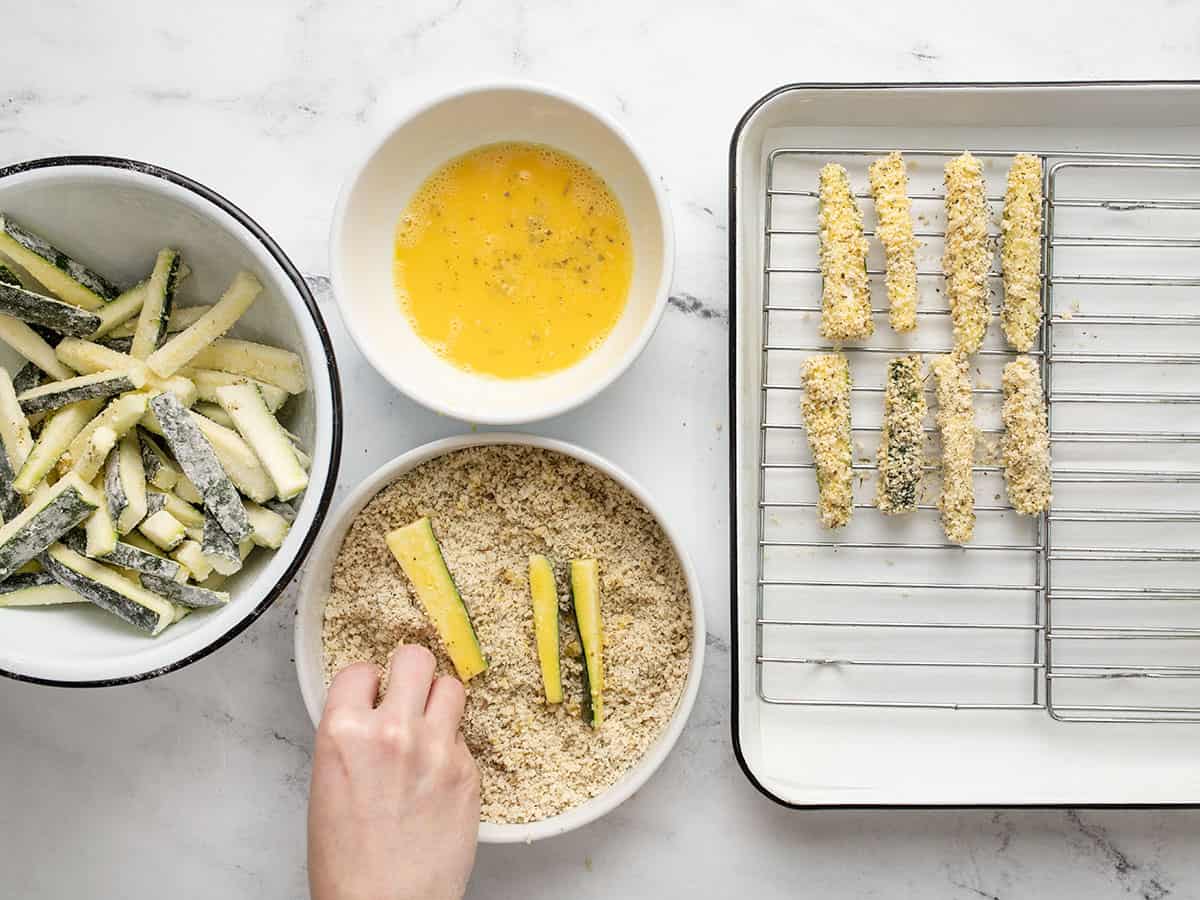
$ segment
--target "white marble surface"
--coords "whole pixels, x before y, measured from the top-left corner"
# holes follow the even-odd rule
[[[534,428],[602,452],[647,484],[678,524],[699,568],[710,616],[709,658],[700,702],[676,753],[643,791],[608,819],[580,833],[532,847],[482,848],[471,896],[481,898],[727,896],[750,890],[763,897],[959,898],[1200,897],[1200,812],[788,813],[760,797],[741,776],[729,748],[726,466],[726,156],[729,133],[743,110],[762,93],[787,81],[1014,80],[1200,76],[1200,11],[1186,0],[994,3],[988,12],[953,12],[957,2],[627,2],[436,0],[269,0],[186,4],[147,0],[8,2],[0,61],[0,163],[70,151],[126,155],[177,168],[228,195],[269,229],[311,279],[337,344],[349,414],[340,487],[408,447],[465,429],[392,395],[355,353],[328,292],[325,245],[330,209],[347,164],[400,109],[448,86],[498,75],[542,80],[581,94],[624,122],[669,185],[680,247],[674,302],[650,348],[627,376],[587,408]],[[132,688],[76,692],[0,682],[0,895],[13,898],[304,897],[304,821],[312,735],[291,666],[292,600],[287,596],[242,638],[181,673]],[[366,396],[389,396],[384,429],[362,427]]]

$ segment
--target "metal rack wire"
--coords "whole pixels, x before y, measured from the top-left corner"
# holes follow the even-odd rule
[[[879,329],[872,343],[845,345],[854,374],[855,436],[865,444],[853,470],[860,479],[855,520],[842,536],[815,527],[813,480],[799,415],[799,367],[805,355],[830,349],[817,334],[821,272],[816,264],[815,169],[830,160],[846,163],[858,184],[867,164],[889,149],[786,148],[773,151],[767,161],[764,230],[758,540],[757,687],[763,702],[782,705],[935,709],[1046,710],[1061,720],[1200,720],[1200,665],[1127,662],[1096,647],[1200,640],[1200,615],[1185,626],[1154,626],[1155,619],[1097,623],[1076,607],[1132,599],[1156,604],[1200,597],[1200,592],[1170,582],[1146,583],[1148,563],[1182,564],[1200,560],[1200,541],[1167,548],[1144,542],[1146,529],[1200,523],[1200,498],[1162,509],[1072,497],[1038,519],[1021,519],[1005,504],[1001,485],[993,502],[978,502],[981,539],[964,547],[943,543],[936,527],[936,429],[928,428],[926,495],[914,515],[885,521],[861,495],[871,474],[879,426],[862,423],[861,409],[881,404],[883,366],[890,354],[947,352],[951,347],[946,304],[929,293],[942,277],[935,261],[919,260],[920,326],[913,341]],[[1058,459],[1063,447],[1191,449],[1200,439],[1200,430],[1172,428],[1171,410],[1200,400],[1191,390],[1131,390],[1121,374],[1133,367],[1179,367],[1200,363],[1200,356],[1167,348],[1091,349],[1059,336],[1089,328],[1139,330],[1200,325],[1200,314],[1141,310],[1142,304],[1107,303],[1099,313],[1056,307],[1056,290],[1172,290],[1200,285],[1200,275],[1093,270],[1076,257],[1100,249],[1110,253],[1184,251],[1200,246],[1190,233],[1162,234],[1142,224],[1135,234],[1105,229],[1109,218],[1140,218],[1149,210],[1200,210],[1200,201],[1184,196],[1109,195],[1110,184],[1077,194],[1059,193],[1069,170],[1200,170],[1200,158],[1041,153],[1044,173],[1043,302],[1046,314],[1039,342],[1029,355],[1039,361],[1050,404],[1054,491],[1074,494],[1082,484],[1108,493],[1130,486],[1200,486],[1199,468],[1077,463]],[[1100,702],[1075,686],[1192,678],[1198,690],[1189,702]],[[996,403],[1000,390],[985,383],[993,368],[1017,355],[996,339],[978,352],[976,406]],[[1106,571],[1097,585],[1085,570],[1113,562],[1135,566],[1140,586],[1123,588]],[[930,179],[957,150],[905,150],[912,171],[930,165]],[[975,151],[989,169],[989,182],[1001,180],[1015,151]],[[846,577],[859,555],[871,569],[896,568],[897,575],[886,579]],[[942,240],[935,222],[921,215],[917,236],[933,251]],[[1063,375],[1100,366],[1119,374],[1111,383]],[[1001,434],[996,410],[978,410],[985,440]],[[992,459],[975,465],[976,481],[997,482],[1002,470]],[[911,190],[914,207],[943,202],[940,190]],[[1103,420],[1110,403],[1131,412],[1117,428]],[[869,265],[874,297],[882,299],[882,265]],[[1147,407],[1168,412],[1155,423],[1133,414]],[[1003,195],[989,184],[988,202],[998,214]],[[1055,415],[1060,407],[1088,410],[1087,417]],[[859,193],[869,224],[871,197]]]

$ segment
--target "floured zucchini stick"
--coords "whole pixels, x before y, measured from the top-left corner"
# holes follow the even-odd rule
[[[562,703],[563,698],[560,660],[558,592],[553,567],[548,559],[541,555],[530,555],[529,560],[529,578],[533,615],[535,642],[546,702],[550,704]]]
[[[87,442],[77,456],[70,456],[71,470],[82,479],[90,482],[103,467],[108,456],[118,442],[118,436],[115,430],[107,425],[102,425],[87,432]]]
[[[270,412],[275,413],[284,405],[290,395],[287,391],[275,385],[257,381],[246,376],[215,370],[186,367],[178,373],[191,380],[196,386],[198,400],[215,404],[219,403],[217,392],[220,387],[249,383],[257,386]]]
[[[584,719],[596,730],[602,725],[604,717],[603,695],[605,687],[605,677],[603,661],[604,636],[601,609],[598,564],[594,559],[577,559],[570,562],[570,589],[576,624],[582,651],[583,700],[582,711]]]
[[[68,473],[53,486],[39,495],[17,516],[0,527],[0,581],[8,577],[85,519],[99,505],[99,500],[88,485],[79,480],[74,474]]]
[[[303,393],[307,388],[307,381],[303,363],[299,355],[284,349],[248,341],[229,338],[223,338],[212,342],[189,362],[192,367],[219,371],[243,376],[278,387],[291,394]]]
[[[182,568],[177,562],[122,541],[117,541],[109,553],[97,554],[90,552],[83,538],[76,531],[66,534],[62,542],[74,551],[126,570],[153,575],[170,580],[178,580]]]
[[[202,550],[215,571],[223,575],[232,575],[242,568],[242,559],[238,546],[221,527],[211,513],[206,513],[202,527],[202,535],[201,544]]]
[[[44,424],[31,451],[14,482],[14,487],[23,495],[30,495],[65,455],[72,442],[97,414],[103,404],[103,400],[83,400],[61,408]]]
[[[889,361],[884,396],[884,408],[881,437],[877,458],[877,506],[884,515],[907,513],[916,509],[924,466],[924,435],[923,424],[927,409],[919,353],[895,358]]]
[[[130,624],[153,635],[157,635],[175,620],[176,610],[172,603],[163,597],[144,588],[101,563],[87,558],[60,543],[50,547],[41,557],[43,568],[58,582],[96,605],[113,613]]]
[[[976,440],[976,430],[968,360],[964,354],[957,352],[937,358],[932,367],[937,381],[936,393],[938,406],[937,419],[942,447],[942,489],[939,503],[944,531],[951,543],[966,544],[972,540],[975,522],[973,470]]]
[[[45,572],[24,572],[12,575],[0,584],[0,608],[7,607],[41,606],[85,602],[85,598],[61,585]]]
[[[19,402],[15,386],[6,369],[0,368],[0,437],[11,468],[15,472],[20,470],[32,449],[34,443],[26,415]]]
[[[0,451],[0,521],[9,521],[17,516],[23,511],[25,504],[20,494],[14,488],[15,475],[6,452]]]
[[[6,215],[0,214],[0,250],[23,268],[47,289],[63,300],[85,310],[96,310],[118,297],[121,291],[112,282],[73,259],[44,239],[21,227]]]
[[[847,358],[839,352],[812,357],[805,362],[803,372],[804,394],[802,409],[807,436],[813,457],[819,494],[818,509],[821,522],[826,528],[844,527],[850,520],[853,504],[851,418],[851,378]]]
[[[136,435],[128,434],[119,441],[117,452],[110,454],[106,465],[105,490],[110,512],[116,523],[119,535],[127,535],[146,517],[148,504],[144,471]]]
[[[410,582],[414,592],[440,637],[460,679],[465,682],[486,670],[488,665],[473,627],[469,613],[449,570],[429,519],[425,517],[386,534],[386,543]]]
[[[1027,356],[1008,362],[1003,372],[1002,381],[1003,395],[1002,418],[1005,431],[1003,442],[1004,473],[1009,501],[1019,514],[1036,516],[1050,508],[1051,496],[1050,443],[1043,387],[1038,366]]]
[[[206,313],[210,307],[206,305],[185,307],[173,307],[168,317],[166,329],[168,334],[179,333],[192,325]],[[106,334],[113,338],[133,338],[137,325],[136,320],[129,321],[132,315],[125,320],[113,326]],[[181,260],[176,278],[176,287],[180,284],[191,271]],[[115,301],[99,313],[103,318],[106,312],[119,301]],[[138,287],[144,290],[148,283],[144,282]],[[137,314],[141,309],[140,304],[133,314]]]
[[[92,441],[93,436],[103,429],[112,430],[114,441],[121,438],[135,427],[147,410],[148,397],[145,393],[135,392],[125,394],[113,400],[78,433],[68,446],[64,461],[75,469],[85,481],[90,481],[103,465],[108,452],[97,460],[94,456],[96,446]]]
[[[176,291],[181,260],[178,250],[164,249],[158,253],[153,271],[144,288],[144,297],[130,347],[130,355],[137,359],[145,359],[160,346],[166,334]]]
[[[299,459],[291,439],[268,408],[259,389],[253,384],[247,383],[222,387],[217,390],[218,399],[222,407],[233,421],[238,431],[255,453],[275,484],[277,498],[286,501],[298,496],[308,485],[308,476]]]
[[[872,163],[869,168],[869,179],[877,217],[877,234],[885,250],[886,270],[886,284],[889,302],[889,321],[893,330],[901,333],[911,331],[917,327],[917,306],[918,294],[916,252],[919,242],[915,239],[910,200],[907,195],[908,187],[906,165],[900,152],[896,151]]]
[[[45,383],[47,375],[31,362],[27,361],[11,378],[15,393],[19,394]]]
[[[166,579],[145,573],[141,578],[143,586],[160,594],[174,603],[191,608],[205,608],[221,606],[229,602],[230,596],[227,592],[210,590],[202,587],[184,584],[171,579]]]
[[[256,276],[244,271],[238,274],[218,302],[208,309],[203,316],[192,325],[152,353],[147,359],[147,364],[154,373],[163,378],[169,377],[186,365],[206,347],[229,330],[250,307],[263,289]]]
[[[7,344],[21,356],[36,366],[52,378],[62,380],[73,377],[75,373],[56,358],[56,349],[28,325],[10,316],[0,314],[0,340]]]
[[[181,543],[186,537],[186,527],[169,512],[164,508],[147,515],[138,526],[138,530],[156,546],[165,552],[169,552]]]
[[[173,489],[177,484],[181,475],[175,464],[153,436],[139,429],[138,435],[146,481],[150,485],[164,491]]]
[[[252,449],[238,433],[195,413],[191,413],[191,419],[211,445],[226,474],[241,493],[255,502],[263,503],[276,495],[276,486]],[[183,497],[183,491],[177,484],[177,488]]]
[[[272,549],[278,549],[282,544],[290,528],[290,520],[273,509],[261,506],[251,501],[246,501],[244,505],[252,528],[251,538],[256,546]]]
[[[48,383],[28,390],[16,396],[21,410],[26,416],[49,411],[81,400],[94,399],[104,399],[141,388],[145,383],[145,369],[136,369],[127,371],[109,370]]]
[[[198,402],[191,408],[197,413],[224,427],[236,430],[236,425],[233,419],[224,408],[217,404],[205,402]]]
[[[129,355],[97,343],[73,338],[66,338],[54,348],[54,353],[59,361],[79,373],[86,374],[114,371],[126,372],[136,370],[140,372],[143,381],[149,380],[149,373],[142,362],[134,359]]]
[[[1026,154],[1018,154],[1009,169],[1001,229],[1002,233],[1001,258],[1004,292],[1001,320],[1009,345],[1022,352],[1032,349],[1042,319],[1041,282],[1042,190],[1042,166],[1039,158]]]
[[[845,167],[832,163],[824,166],[819,173],[819,211],[818,215],[821,269],[822,273],[822,317],[820,332],[826,339],[842,341],[870,336],[875,331],[870,302],[870,286],[866,268],[868,245],[863,233],[862,216],[852,192]]]
[[[952,319],[956,350],[968,353],[975,353],[982,344],[990,318],[988,273],[990,269],[993,255],[988,236],[989,210],[982,167],[974,156],[967,151],[944,166],[946,230],[943,258],[943,268]]]
[[[103,476],[97,476],[92,483],[92,488],[99,502],[97,508],[85,519],[83,547],[77,547],[69,540],[79,532],[71,532],[63,538],[64,542],[88,556],[93,558],[106,556],[114,552],[118,544],[118,537],[116,524],[111,514],[106,500]]]
[[[203,496],[205,506],[217,520],[223,530],[234,540],[239,542],[250,535],[252,531],[238,493],[209,442],[193,419],[193,415],[172,394],[164,392],[151,399],[151,406],[163,430],[168,444],[182,470]]]
[[[54,299],[20,287],[0,283],[0,312],[24,322],[43,326],[61,334],[82,337],[92,334],[101,324],[100,317],[77,306]]]
[[[199,582],[205,581],[213,574],[213,568],[211,562],[204,554],[200,542],[189,538],[181,543],[171,554],[172,558],[184,567],[192,580]]]

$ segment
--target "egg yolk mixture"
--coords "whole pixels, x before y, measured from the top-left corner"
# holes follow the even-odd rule
[[[397,295],[416,332],[445,359],[462,369],[507,378],[531,377],[561,370],[579,361],[603,341],[621,316],[631,283],[633,264],[631,239],[622,208],[604,180],[587,165],[561,151],[541,145],[506,143],[483,146],[444,165],[423,184],[407,207],[396,232],[394,272]]]

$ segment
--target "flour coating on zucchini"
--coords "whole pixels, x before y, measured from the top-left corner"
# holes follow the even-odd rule
[[[189,363],[202,350],[230,329],[250,307],[262,290],[262,285],[254,275],[243,271],[237,275],[219,301],[210,308],[197,322],[156,350],[147,359],[147,364],[159,377],[168,377],[176,373],[178,369]]]
[[[16,397],[22,412],[27,415],[54,410],[78,401],[92,399],[104,399],[142,388],[145,383],[145,370],[133,370],[127,371],[107,370],[46,384],[26,390]]]
[[[0,283],[0,312],[24,322],[43,326],[61,334],[85,338],[101,326],[101,317],[75,306],[19,287]]]
[[[116,615],[135,627],[154,635],[158,634],[175,620],[176,609],[168,600],[132,582],[114,570],[84,556],[59,543],[50,547],[40,558],[45,571],[61,584],[98,606]]]
[[[154,269],[145,287],[143,303],[131,342],[130,355],[138,359],[145,359],[159,347],[166,334],[175,296],[181,259],[177,250],[165,249],[158,253]]]
[[[230,596],[227,592],[216,591],[192,585],[182,584],[176,581],[147,574],[142,574],[141,579],[143,586],[160,594],[175,603],[191,608],[204,608],[221,606],[229,602]]]
[[[99,505],[91,489],[72,473],[68,473],[51,488],[35,499],[18,515],[0,528],[0,580],[7,578],[84,520]]]
[[[85,602],[85,598],[61,585],[50,575],[44,571],[16,573],[0,584],[0,607],[19,607],[56,605]]]
[[[101,308],[109,301],[116,299],[121,290],[109,280],[72,258],[45,239],[22,227],[6,215],[0,213],[0,250],[20,265],[39,282],[60,298],[84,309],[92,310]]]

